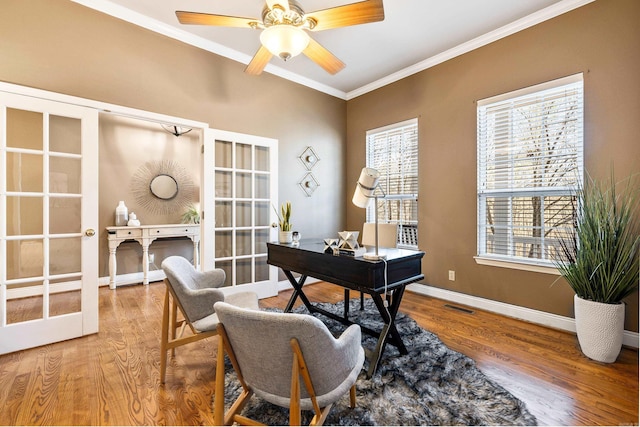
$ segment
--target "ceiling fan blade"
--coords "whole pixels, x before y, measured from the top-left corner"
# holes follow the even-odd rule
[[[277,4],[283,7],[285,11],[289,11],[289,4],[288,0],[266,0],[267,5],[270,10],[272,10],[275,5]]]
[[[257,75],[261,74],[263,70],[270,60],[273,55],[269,51],[265,46],[261,46],[250,62],[245,69],[245,73],[252,75]]]
[[[319,65],[329,73],[333,75],[340,71],[345,67],[344,63],[312,38],[310,38],[309,44],[303,52],[304,54]]]
[[[311,31],[318,31],[341,27],[356,25],[380,21],[384,20],[383,0],[366,0],[359,2],[313,12],[306,14],[305,17],[314,19],[317,23]]]
[[[260,21],[256,19],[220,15],[183,11],[176,11],[176,16],[181,24],[209,25],[214,26],[239,27],[246,28],[252,28],[252,24],[256,24]]]

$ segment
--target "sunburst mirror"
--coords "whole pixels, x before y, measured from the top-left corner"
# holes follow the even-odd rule
[[[192,179],[188,172],[175,161],[171,160],[149,161],[141,166],[133,176],[131,183],[131,191],[137,204],[145,210],[155,214],[168,215],[181,212],[181,210],[193,203],[196,189]]]

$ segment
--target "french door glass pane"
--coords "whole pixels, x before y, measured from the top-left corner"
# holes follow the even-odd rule
[[[215,206],[215,223],[216,227],[228,227],[232,226],[231,220],[232,218],[232,205],[230,201],[216,201]]]
[[[26,283],[12,284],[7,286],[7,293],[13,293],[15,292],[37,294],[39,295],[29,297],[8,299],[6,303],[7,311],[7,324],[12,324],[39,319],[43,319],[43,312],[42,281],[35,281]]]
[[[80,177],[81,175],[81,159],[76,158],[52,157],[50,158],[49,173],[49,191],[53,193],[60,193],[81,194],[81,189]]]
[[[266,256],[262,257],[257,257],[255,260],[256,274],[255,278],[256,282],[269,280],[269,266],[266,260],[267,260]]]
[[[251,212],[252,202],[236,202],[236,227],[251,227]]]
[[[51,234],[81,233],[81,198],[75,198],[50,197],[49,204],[49,229]]]
[[[52,115],[48,116],[50,121],[49,126],[49,147],[50,151],[64,153],[77,154],[81,154],[81,120],[79,119]]]
[[[232,197],[232,187],[231,182],[232,176],[231,172],[225,171],[215,171],[215,193],[216,197],[227,198]]]
[[[73,238],[62,238],[50,239],[49,244],[49,271],[51,275],[75,273],[81,271],[81,237],[75,237]]]
[[[6,224],[8,236],[29,235],[43,235],[43,223],[42,219],[43,211],[43,199],[40,197],[29,197],[7,196],[6,201]]]
[[[7,191],[12,192],[37,192],[41,193],[43,190],[43,177],[42,172],[43,156],[39,154],[34,154],[7,152],[7,169],[6,173]]]
[[[269,202],[255,202],[255,226],[259,227],[268,226],[270,225],[270,211],[271,207]]]
[[[224,231],[220,230],[215,233],[215,258],[224,258],[232,256],[232,251],[231,253],[232,245],[232,231]]]
[[[43,275],[43,264],[44,260],[43,249],[43,239],[25,239],[23,240],[12,240],[6,242],[7,250],[7,280],[19,279],[33,277],[38,277]]]
[[[6,115],[7,147],[37,150],[43,150],[43,115],[42,113],[10,108],[7,108]]]
[[[238,143],[236,146],[236,169],[240,169],[251,170],[251,151],[252,145]]]
[[[79,312],[81,311],[81,290],[64,291],[50,294],[50,302],[49,315],[52,317],[67,314]],[[59,281],[52,280],[52,287],[56,285]],[[68,283],[70,279],[65,279],[60,282]],[[80,276],[75,280],[80,281]]]
[[[251,174],[249,173],[238,172],[236,175],[236,198],[252,198],[251,181]]]
[[[268,147],[255,146],[255,171],[269,171],[270,157],[270,152]]]
[[[232,286],[233,282],[233,277],[232,260],[224,260],[222,261],[216,261],[216,268],[219,268],[225,271],[226,276],[225,281],[223,287],[228,287]]]
[[[251,245],[251,234],[252,234],[251,230],[239,230],[236,234],[236,255],[238,256],[251,255],[252,248]]]
[[[237,259],[236,262],[237,280],[236,284],[238,285],[250,283],[252,282],[251,272],[252,266],[252,259]]]
[[[270,231],[269,229],[264,229],[262,230],[258,229],[255,233],[255,254],[267,254],[267,248],[266,243],[269,241]]]
[[[225,141],[216,141],[215,146],[215,166],[222,168],[232,168],[232,143]],[[217,183],[217,177],[216,180]]]
[[[269,189],[270,185],[270,179],[269,175],[263,174],[255,174],[255,193],[256,191],[255,197],[259,199],[270,199],[270,193]]]

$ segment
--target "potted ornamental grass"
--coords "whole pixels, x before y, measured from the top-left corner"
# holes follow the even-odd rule
[[[638,290],[639,280],[640,217],[638,180],[631,177],[617,184],[612,173],[610,180],[597,181],[587,176],[584,186],[577,189],[573,231],[560,237],[561,257],[555,261],[556,267],[575,293],[574,300],[576,331],[582,352],[589,358],[606,363],[614,363],[621,350],[624,329],[625,309],[624,299]]]
[[[282,204],[279,212],[273,207],[279,220],[279,243],[292,243],[293,240],[292,235],[292,225],[290,221],[292,210],[291,203],[292,202],[288,201]]]

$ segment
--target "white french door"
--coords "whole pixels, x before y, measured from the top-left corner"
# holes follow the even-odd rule
[[[270,225],[277,220],[271,205],[277,203],[278,175],[278,141],[273,139],[211,129],[207,129],[205,133],[202,202],[204,212],[201,229],[203,234],[201,240],[202,247],[201,262],[204,270],[221,267],[226,273],[225,289],[234,290],[254,290],[260,298],[277,295],[277,268],[267,264],[267,242],[276,239],[277,230]]]
[[[0,91],[0,355],[98,332],[98,238],[95,231],[98,225],[97,174],[98,110],[43,99]]]

